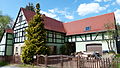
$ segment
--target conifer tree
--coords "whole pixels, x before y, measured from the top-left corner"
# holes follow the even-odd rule
[[[40,7],[39,3],[37,4],[36,5],[36,15],[34,15],[34,16],[30,22],[29,21],[28,27],[25,31],[28,33],[26,34],[27,40],[25,40],[25,47],[22,53],[22,60],[24,63],[28,63],[28,64],[32,63],[33,59],[33,56],[37,54],[47,54],[49,51],[49,49],[46,45],[45,47],[46,37],[46,30],[44,29],[43,16],[45,16],[39,13],[40,11]]]
[[[30,4],[26,5],[25,9],[30,10],[34,12],[35,12],[33,3],[28,3]]]

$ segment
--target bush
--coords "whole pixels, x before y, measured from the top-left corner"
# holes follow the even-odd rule
[[[70,44],[66,43],[66,44],[60,47],[60,53],[64,55],[71,55],[72,51],[73,53],[73,48]]]
[[[21,57],[22,58],[22,62],[26,64],[32,64],[34,59],[33,56],[38,54],[38,55],[42,54],[43,55],[47,55],[45,54],[49,55],[50,54],[50,50],[49,47],[45,46],[41,46],[38,48],[37,46],[33,45],[25,45],[25,47],[23,49]]]

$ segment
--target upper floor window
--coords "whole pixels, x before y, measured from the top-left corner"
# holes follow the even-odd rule
[[[87,27],[85,27],[85,31],[87,31],[91,30],[91,27],[89,26]]]
[[[19,22],[23,21],[22,20],[22,16],[23,15],[19,16]]]

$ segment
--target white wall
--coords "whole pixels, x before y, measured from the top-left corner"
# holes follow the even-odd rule
[[[24,45],[24,43],[16,43],[18,44],[14,44],[14,55],[16,55],[16,53],[18,53],[18,55],[21,55],[21,51],[22,53],[21,49]],[[16,46],[18,48],[18,52],[17,52],[16,51]]]
[[[0,43],[0,51],[5,51],[5,47],[6,39],[6,34],[5,32]],[[4,55],[5,53],[4,52],[0,52],[0,55]],[[3,46],[3,44],[4,44],[4,45]]]
[[[86,51],[86,44],[102,44],[102,50],[109,50],[108,47],[107,43],[104,41],[89,41],[85,42],[76,42],[76,52],[82,51]],[[114,46],[112,42],[112,46],[115,51],[117,50],[116,47],[116,46],[115,44]]]
[[[0,43],[1,44],[5,44],[6,42],[6,34],[5,32]]]

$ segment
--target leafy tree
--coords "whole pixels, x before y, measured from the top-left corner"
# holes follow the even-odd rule
[[[35,12],[33,3],[28,3],[30,4],[26,5],[25,9],[30,10],[34,12]]]
[[[116,36],[117,38],[117,34],[116,31],[118,30],[110,29],[114,27],[114,25],[112,24],[105,24],[105,28],[107,29],[106,33],[107,37],[108,38],[104,39],[107,43],[109,51],[114,51],[113,48],[114,45],[115,47],[115,41],[114,43]],[[113,43],[113,47],[112,45]]]
[[[28,64],[32,63],[33,59],[33,56],[39,54],[40,55],[41,54],[45,54],[43,55],[48,54],[49,54],[49,49],[46,45],[45,47],[46,37],[46,30],[44,29],[44,25],[43,21],[44,15],[42,15],[39,13],[40,11],[39,7],[40,8],[39,2],[37,5],[36,3],[36,15],[34,15],[34,16],[31,20],[28,25],[28,27],[25,31],[28,33],[26,34],[27,40],[25,40],[25,45],[26,45],[23,51],[22,52],[22,60],[24,63],[28,63]]]
[[[8,24],[10,23],[11,19],[9,16],[4,15],[0,14],[0,39],[3,33],[6,28],[9,28]]]

